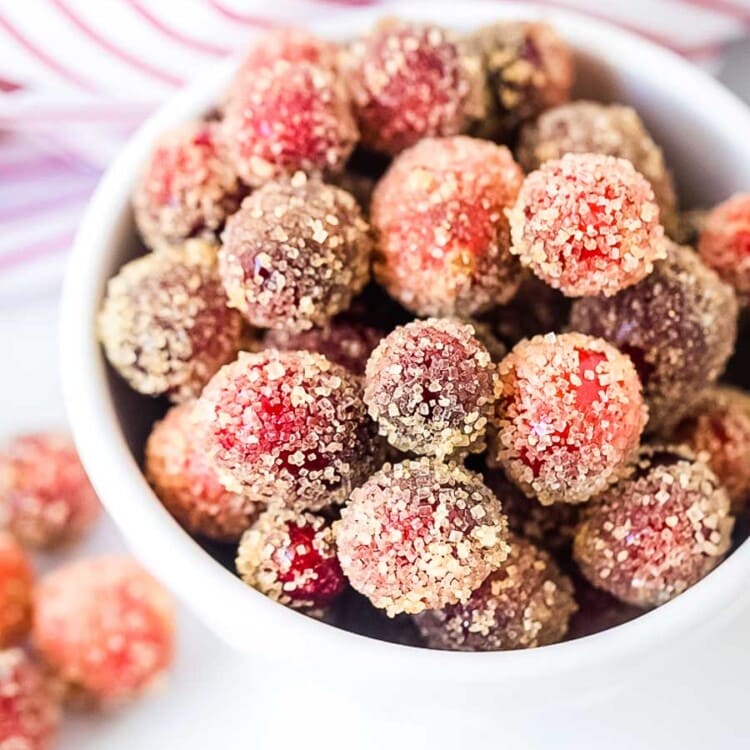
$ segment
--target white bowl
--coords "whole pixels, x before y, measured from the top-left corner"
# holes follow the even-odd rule
[[[62,358],[65,396],[74,435],[84,463],[101,498],[137,556],[218,635],[241,652],[310,667],[310,674],[338,677],[399,675],[403,685],[424,677],[444,683],[479,682],[522,707],[524,695],[538,702],[546,684],[553,700],[579,700],[605,685],[624,685],[646,659],[651,660],[667,643],[681,648],[689,635],[716,629],[750,604],[750,544],[745,544],[700,583],[670,603],[623,626],[584,639],[524,652],[450,653],[417,649],[369,639],[322,624],[278,605],[243,584],[204,551],[168,515],[145,482],[135,458],[152,417],[149,401],[132,393],[108,372],[94,333],[94,322],[106,280],[137,251],[128,196],[154,138],[162,131],[212,107],[233,67],[229,62],[177,94],[140,129],[102,179],[78,232],[66,279],[62,313]],[[519,5],[466,2],[413,5],[401,14],[464,30],[505,17],[548,19],[577,52],[580,72],[579,95],[634,104],[667,154],[685,205],[711,204],[750,184],[750,114],[747,108],[711,78],[673,54],[608,25],[566,12]],[[335,38],[348,38],[365,29],[388,9],[379,8],[337,14],[328,22],[313,29]]]

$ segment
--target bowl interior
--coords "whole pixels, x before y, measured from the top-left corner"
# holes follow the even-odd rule
[[[316,659],[335,654],[342,663],[348,653],[359,665],[364,661],[374,670],[387,669],[396,657],[404,673],[438,673],[497,680],[496,666],[502,662],[504,674],[528,677],[555,669],[578,669],[628,656],[659,636],[702,625],[711,599],[724,602],[740,598],[750,557],[745,545],[705,580],[673,602],[620,628],[594,636],[525,653],[462,654],[430,652],[361,638],[316,622],[270,602],[229,575],[233,550],[215,545],[198,546],[165,512],[140,474],[143,444],[152,424],[168,408],[165,401],[145,398],[130,390],[104,363],[94,337],[94,321],[106,281],[124,262],[145,252],[136,236],[128,198],[142,162],[159,132],[210,109],[235,65],[230,60],[180,93],[143,126],[103,178],[79,231],[66,282],[62,321],[63,381],[72,427],[85,464],[104,502],[138,555],[223,638],[245,652],[275,651],[297,659]],[[435,21],[462,31],[503,17],[546,18],[576,50],[579,74],[575,96],[633,104],[664,151],[676,178],[682,207],[710,205],[750,185],[750,117],[746,109],[718,84],[674,55],[601,23],[569,13],[522,5],[467,2],[460,4],[426,4],[398,14]],[[317,28],[320,33],[342,40],[360,32],[385,12],[381,8],[341,14]],[[750,387],[749,350],[740,337],[740,346],[728,372],[732,381]]]

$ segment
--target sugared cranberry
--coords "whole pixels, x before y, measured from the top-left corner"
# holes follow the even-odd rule
[[[581,503],[597,495],[620,476],[636,452],[647,415],[637,374],[630,360],[604,341],[576,333],[549,334],[520,342],[499,365],[503,391],[497,407],[498,430],[490,456],[526,494],[546,505],[555,502]]]
[[[302,351],[285,352],[270,349],[255,353],[241,353],[236,361],[219,371],[205,389],[197,407],[203,448],[219,470],[223,482],[233,490],[298,509],[319,509],[345,500],[352,488],[360,483],[379,465],[381,452],[363,401],[360,380],[341,366],[332,364],[323,355]]]
[[[100,513],[100,503],[89,481],[70,438],[60,433],[31,433],[11,439],[0,452],[0,527],[6,526],[23,544],[33,547],[48,549],[76,541],[94,524]]]
[[[658,606],[668,601],[697,582],[715,567],[729,548],[733,521],[729,513],[729,498],[716,477],[705,464],[676,449],[644,448],[633,476],[624,479],[605,493],[601,499],[586,510],[574,540],[574,556],[583,575],[595,586],[629,604],[641,607]]]
[[[334,524],[341,566],[351,585],[391,616],[402,612],[413,613],[466,601],[487,576],[504,562],[508,554],[507,523],[498,500],[476,474],[454,463],[443,463],[424,458],[393,465],[387,464],[351,494],[350,502],[341,510],[341,520]]]
[[[174,632],[172,603],[163,588],[130,559],[106,557],[77,561],[63,566],[42,579],[36,593],[33,636],[34,647],[56,675],[76,696],[103,706],[115,705],[138,696],[165,672],[172,659]]]
[[[548,161],[526,177],[510,215],[513,253],[542,280],[571,297],[601,295],[609,296],[641,280],[652,271],[654,261],[665,257],[664,231],[659,221],[659,210],[650,184],[628,161],[614,157],[588,153],[564,155],[561,159]]]
[[[242,537],[237,556],[237,569],[244,581],[278,602],[297,609],[313,609],[324,608],[331,604],[344,590],[346,582],[337,557],[331,524],[321,516],[306,512],[298,513],[272,505]]]

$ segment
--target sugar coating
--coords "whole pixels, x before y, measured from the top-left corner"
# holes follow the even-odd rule
[[[198,237],[215,242],[227,216],[238,208],[243,192],[235,169],[228,159],[223,145],[218,138],[217,123],[194,121],[167,132],[158,140],[147,161],[133,195],[133,207],[137,226],[145,243],[153,249],[179,244],[187,238]]]
[[[57,737],[61,716],[59,697],[53,684],[23,650],[17,648],[0,651],[0,749],[5,750],[51,750]]]
[[[609,296],[639,281],[652,271],[654,261],[665,257],[664,229],[659,222],[659,209],[649,182],[627,160],[598,154],[565,154],[562,158],[548,161],[525,178],[514,207],[508,212],[512,238],[511,251],[542,280],[571,297],[601,295]]]
[[[370,415],[378,424],[380,434],[387,438],[389,443],[402,451],[444,457],[460,452],[481,452],[485,447],[484,436],[499,393],[499,384],[495,366],[488,351],[476,337],[472,326],[453,319],[432,319],[416,321],[396,329],[383,339],[371,355],[366,367],[364,397]]]
[[[470,91],[475,82],[464,65],[457,44],[450,32],[435,25],[414,23],[391,18],[382,21],[366,36],[356,40],[343,50],[341,57],[342,74],[347,82],[363,145],[393,155],[413,145],[425,137],[457,134],[465,125]]]
[[[294,608],[306,610],[328,607],[343,591],[347,583],[337,558],[334,537],[330,521],[321,516],[306,512],[299,513],[273,504],[243,536],[237,554],[237,570],[244,581],[275,601]]]
[[[174,618],[171,600],[162,587],[130,559],[115,557],[99,557],[68,563],[42,578],[37,589],[32,637],[35,649],[65,686],[69,694],[103,707],[118,705],[140,695],[161,677],[172,660],[174,641]]]
[[[534,498],[528,497],[498,469],[488,467],[483,470],[484,481],[500,499],[511,532],[530,541],[560,558],[569,556],[573,538],[580,516],[581,506],[564,503],[555,503],[551,505],[543,505]]]
[[[215,247],[197,240],[189,240],[180,248],[145,255],[127,264],[108,282],[106,295],[98,319],[98,335],[110,363],[133,389],[143,394],[154,396],[165,394],[173,401],[180,402],[195,397],[220,366],[234,358],[239,345],[242,323],[241,314],[227,307],[227,298],[219,279]]]
[[[318,510],[330,505],[344,502],[354,486],[362,482],[381,463],[381,450],[363,401],[360,379],[316,352],[266,350],[256,353],[240,353],[235,362],[222,368],[207,386],[198,402],[196,414],[202,447],[219,472],[223,483],[234,492],[243,491],[252,498],[302,509]]]
[[[31,563],[23,549],[9,532],[0,531],[0,650],[19,643],[26,636],[31,624],[33,573]]]
[[[510,235],[505,211],[515,200],[523,175],[506,147],[465,136],[427,138],[398,156],[374,190],[371,208],[371,221],[378,235],[374,269],[376,280],[407,309],[420,316],[469,316],[510,300],[520,280],[520,267],[509,251]]]
[[[430,648],[461,651],[489,651],[533,648],[561,641],[567,632],[569,619],[577,608],[573,594],[573,583],[561,571],[550,555],[521,537],[510,535],[510,554],[504,564],[490,575],[465,603],[454,604],[442,609],[425,611],[414,616],[420,631]]]
[[[544,110],[568,101],[575,73],[572,53],[567,45],[548,24],[534,22],[499,22],[479,29],[463,38],[462,49],[467,57],[469,67],[480,71],[484,84],[480,90],[481,101],[474,103],[473,109],[481,115],[472,123],[472,131],[482,136],[503,139],[510,137],[520,124],[534,117]]]
[[[220,482],[218,474],[203,452],[196,433],[196,426],[193,416],[195,401],[173,406],[154,426],[145,446],[145,473],[156,494],[167,509],[189,533],[219,541],[236,542],[255,519],[263,505],[245,494],[227,491]]]
[[[49,549],[76,541],[90,528],[100,515],[100,503],[89,481],[70,438],[66,434],[50,432],[24,434],[11,439],[0,449],[0,528],[8,528],[22,544],[36,548]]]
[[[231,98],[236,90],[240,95],[243,88],[248,85],[246,79],[251,78],[260,70],[273,67],[279,60],[290,64],[307,63],[327,67],[332,69],[336,68],[338,51],[337,45],[317,38],[305,29],[296,27],[284,27],[266,31],[253,40],[228,88],[225,98]]]
[[[348,320],[345,316],[332,320],[323,327],[295,333],[281,329],[269,330],[263,338],[263,347],[282,350],[303,350],[317,352],[324,355],[332,362],[340,365],[358,375],[363,375],[367,361],[373,350],[384,335],[382,331],[355,320]]]
[[[695,460],[689,452],[656,446],[642,449],[637,466],[633,474],[609,490],[600,500],[587,509],[574,539],[574,557],[582,573],[593,584],[632,606],[646,607],[662,605],[696,583],[715,567],[729,548],[733,523],[728,496],[713,473],[703,462]]]
[[[257,67],[230,87],[223,111],[224,116],[220,128],[230,157],[242,180],[250,186],[256,186],[285,175],[290,176],[300,170],[307,173],[324,174],[341,171],[359,136],[344,82],[336,70],[325,64],[303,60],[292,61],[280,57],[271,65]]]
[[[281,328],[296,332],[324,325],[330,318],[348,307],[352,299],[365,285],[369,277],[369,261],[372,244],[369,227],[352,195],[341,189],[297,173],[291,180],[268,183],[245,199],[240,210],[228,220],[219,254],[220,273],[231,305],[241,311],[252,324],[261,327]]]
[[[526,272],[516,293],[509,302],[491,309],[479,318],[501,342],[511,347],[523,339],[550,332],[559,332],[565,327],[569,314],[570,300],[557,290],[546,284],[530,273]]]
[[[668,230],[674,230],[676,221],[676,195],[671,174],[666,166],[661,148],[655,143],[636,111],[630,107],[619,104],[604,104],[592,101],[581,100],[560,105],[543,113],[534,121],[528,123],[522,128],[516,153],[519,162],[527,173],[537,169],[545,162],[560,158],[567,153],[598,153],[627,159],[650,183],[660,210],[661,221]]]
[[[716,270],[723,279],[734,287],[742,305],[746,307],[750,299],[750,193],[741,193],[735,195],[717,206],[709,212],[702,224],[698,246],[699,255],[707,265]]]
[[[555,502],[582,503],[597,495],[618,479],[635,456],[648,413],[641,394],[641,385],[631,360],[603,340],[577,333],[540,335],[520,342],[498,366],[503,392],[497,404],[497,433],[490,450],[490,459],[503,467],[508,477],[530,497],[536,497],[544,506]]]
[[[704,389],[720,376],[733,350],[737,331],[737,304],[732,289],[721,281],[717,274],[704,265],[691,249],[669,243],[667,258],[655,264],[654,271],[639,283],[609,298],[600,297],[577,300],[572,306],[570,324],[573,329],[608,340],[633,359],[644,387],[644,394],[650,410],[649,431],[666,433],[689,410]]]
[[[334,527],[341,566],[351,585],[390,616],[404,612],[412,614],[468,600],[472,593],[508,556],[507,523],[498,500],[476,474],[459,465],[422,458],[393,465],[387,464],[353,492]]]
[[[674,442],[687,444],[696,455],[707,463],[728,493],[734,514],[738,514],[743,510],[750,495],[750,394],[728,386],[716,386],[703,392],[700,400],[687,417],[677,426],[671,438]]]

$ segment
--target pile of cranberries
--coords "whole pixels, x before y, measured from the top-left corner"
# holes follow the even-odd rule
[[[737,196],[707,214],[697,251],[681,243],[674,185],[663,155],[636,112],[623,105],[570,100],[576,65],[567,44],[545,23],[502,22],[461,37],[435,25],[390,19],[346,45],[322,41],[301,30],[277,30],[257,40],[211,115],[164,134],[148,158],[133,197],[136,222],[148,253],[129,263],[110,281],[99,319],[99,336],[111,365],[136,391],[173,402],[145,445],[145,472],[159,499],[189,533],[235,555],[237,572],[247,584],[282,604],[334,624],[436,649],[491,650],[536,647],[610,627],[677,596],[712,570],[730,550],[734,523],[750,496],[750,396],[718,383],[735,346],[740,308],[749,295],[750,196]],[[73,681],[106,679],[77,663],[69,669]],[[64,581],[51,581],[48,595],[66,597]],[[72,639],[57,655],[67,660],[77,647]]]

